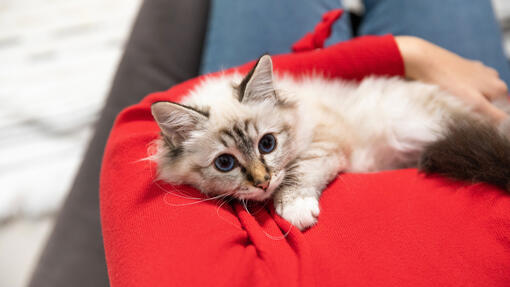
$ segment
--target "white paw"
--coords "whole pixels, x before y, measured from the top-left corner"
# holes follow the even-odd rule
[[[291,201],[285,202],[275,202],[275,209],[278,214],[282,217],[301,230],[303,230],[313,225],[317,222],[317,218],[320,212],[318,200],[314,197],[298,197]]]

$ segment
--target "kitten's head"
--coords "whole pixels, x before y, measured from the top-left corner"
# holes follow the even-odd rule
[[[160,128],[162,133],[155,159],[158,165],[159,178],[168,182],[193,185],[205,193],[211,195],[228,194],[241,199],[263,200],[269,198],[278,187],[287,180],[285,176],[286,172],[297,153],[296,132],[299,121],[297,104],[284,98],[274,89],[271,57],[267,55],[261,57],[254,67],[239,84],[228,83],[218,88],[213,85],[196,91],[198,93],[209,93],[202,99],[207,99],[208,103],[198,100],[185,105],[168,102],[157,102],[152,105],[152,113]]]

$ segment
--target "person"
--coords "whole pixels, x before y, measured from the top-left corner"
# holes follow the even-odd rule
[[[391,34],[395,35],[406,66],[406,74],[409,78],[439,85],[474,105],[481,112],[487,114],[496,120],[504,118],[505,114],[489,103],[499,97],[507,96],[508,92],[507,86],[510,82],[510,68],[503,52],[500,28],[494,16],[491,1],[436,0],[426,1],[412,0],[408,1],[394,0],[364,0],[365,13],[358,28],[358,35],[374,35]],[[201,73],[207,73],[247,62],[265,53],[276,54],[289,52],[293,43],[310,31],[323,13],[332,9],[342,8],[341,2],[333,0],[319,1],[276,1],[265,0],[250,3],[231,1],[212,1],[209,28],[202,60]],[[348,14],[345,14],[333,27],[331,36],[325,46],[351,39],[355,33]]]
[[[464,285],[507,286],[510,281],[510,252],[509,243],[510,198],[494,187],[483,185],[466,185],[441,178],[428,178],[411,169],[372,174],[346,174],[331,183],[321,198],[322,212],[317,225],[304,232],[299,231],[277,216],[270,205],[248,210],[240,204],[208,200],[196,190],[183,186],[174,186],[154,181],[154,166],[139,160],[147,155],[147,144],[158,136],[158,129],[150,114],[150,103],[167,100],[177,101],[204,78],[197,78],[178,85],[167,91],[152,94],[119,115],[105,151],[101,179],[101,213],[107,263],[112,286],[216,285],[221,286],[330,286],[334,285],[383,286],[445,286]],[[490,101],[507,95],[508,68],[502,52],[501,41],[489,2],[452,0],[447,4],[457,8],[453,14],[440,0],[365,1],[366,14],[359,28],[360,35],[393,33],[397,36],[363,37],[351,40],[353,34],[347,16],[336,24],[327,48],[309,52],[285,54],[293,43],[313,28],[322,13],[340,6],[336,1],[269,1],[213,1],[208,32],[201,69],[204,74],[223,70],[211,76],[238,71],[246,73],[254,62],[235,67],[253,60],[263,53],[280,54],[273,57],[275,69],[296,74],[315,67],[329,76],[357,79],[368,74],[402,76],[439,85],[472,104],[477,112],[488,114],[495,122],[507,116],[493,106]]]

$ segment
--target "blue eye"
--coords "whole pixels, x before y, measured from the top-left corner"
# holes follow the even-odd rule
[[[227,172],[232,170],[235,166],[235,157],[229,154],[222,154],[216,158],[214,162],[215,166],[219,171],[223,172]]]
[[[262,154],[266,154],[271,152],[275,149],[276,145],[276,141],[275,137],[271,134],[265,134],[260,140],[258,144],[259,152]]]

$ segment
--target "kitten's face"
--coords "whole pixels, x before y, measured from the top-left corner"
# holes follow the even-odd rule
[[[230,88],[228,97],[217,97],[228,100],[203,107],[189,107],[167,102],[155,103],[152,108],[153,114],[161,128],[164,140],[160,146],[163,156],[157,161],[161,179],[176,183],[190,184],[211,195],[229,194],[240,199],[263,200],[269,198],[285,179],[286,170],[292,160],[296,157],[295,130],[294,126],[298,119],[296,104],[282,101],[276,94],[272,81],[272,64],[269,56],[263,56],[239,86]]]
[[[214,109],[210,111],[210,122],[200,131],[194,133],[194,138],[185,145],[187,151],[189,164],[194,175],[190,183],[196,186],[206,193],[221,194],[229,193],[241,199],[263,200],[269,197],[281,183],[285,174],[285,167],[293,155],[291,122],[286,121],[280,117],[281,113],[278,109],[267,104],[238,107],[245,110],[246,116],[238,118],[225,120],[223,125],[218,126],[215,117],[222,117],[222,115],[216,115]]]

